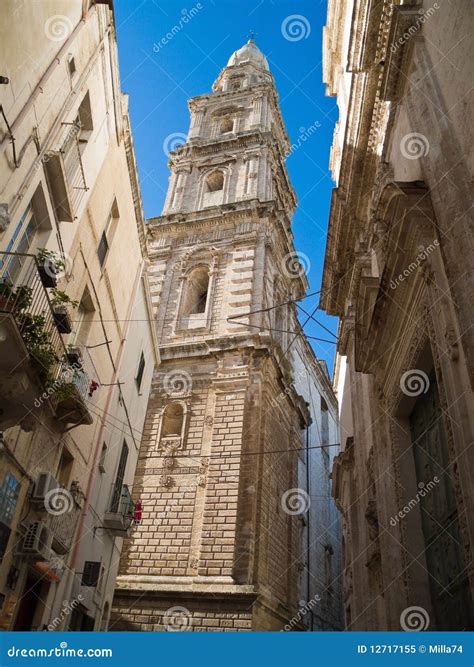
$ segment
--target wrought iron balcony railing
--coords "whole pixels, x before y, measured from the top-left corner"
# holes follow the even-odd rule
[[[114,534],[120,536],[126,535],[133,521],[135,508],[135,504],[132,500],[128,485],[113,484],[108,509],[104,516],[104,527]]]
[[[83,352],[81,363],[74,364],[71,360],[71,354],[65,345],[59,329],[47,287],[55,284],[54,273],[45,269],[32,254],[2,252],[0,256],[0,315],[12,317],[28,354],[31,366],[39,384],[45,391],[57,413],[58,418],[69,424],[93,423],[92,417],[87,407],[87,401],[92,385],[99,386],[95,379],[97,377],[88,353]],[[8,360],[2,360],[2,367],[8,364]],[[16,360],[11,359],[13,368]],[[10,355],[13,347],[8,347]]]
[[[51,520],[50,526],[53,536],[52,543],[52,547],[57,554],[64,554],[69,552],[71,548],[79,516],[81,511],[81,506],[71,501],[72,506],[67,512],[53,516]]]

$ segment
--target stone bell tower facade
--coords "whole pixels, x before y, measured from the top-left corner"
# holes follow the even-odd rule
[[[151,286],[162,362],[155,374],[133,492],[134,500],[141,499],[143,508],[142,523],[134,526],[123,550],[110,629],[161,631],[180,629],[195,631],[280,630],[297,614],[302,522],[287,501],[296,486],[301,433],[309,421],[306,404],[294,391],[290,342],[296,329],[296,313],[291,300],[302,296],[307,285],[295,259],[290,222],[297,202],[283,162],[289,146],[272,77],[266,59],[251,40],[232,56],[213,86],[213,92],[190,100],[191,125],[186,143],[170,154],[171,177],[163,215],[148,222]]]

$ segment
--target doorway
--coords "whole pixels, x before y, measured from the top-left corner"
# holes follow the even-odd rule
[[[444,630],[467,630],[473,628],[473,607],[461,536],[446,434],[435,375],[430,378],[430,385],[428,391],[418,399],[410,416],[410,427],[412,439],[423,533],[425,544],[425,553],[429,577],[431,599],[435,617],[431,622],[431,629]]]
[[[21,597],[18,603],[18,610],[13,628],[14,631],[29,631],[36,630],[41,617],[42,612],[49,587],[48,583],[31,573],[28,573]]]

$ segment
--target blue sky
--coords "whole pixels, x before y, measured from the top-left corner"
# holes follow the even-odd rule
[[[145,211],[147,218],[161,214],[169,176],[166,153],[162,148],[170,134],[186,134],[189,126],[187,99],[211,91],[212,84],[232,53],[246,42],[252,30],[256,33],[256,43],[267,58],[278,89],[283,117],[292,143],[301,145],[287,158],[287,167],[299,201],[293,224],[296,249],[309,257],[310,266],[307,274],[311,291],[320,290],[331,191],[334,186],[328,168],[334,124],[338,116],[335,98],[326,97],[322,80],[322,31],[326,18],[326,0],[308,0],[289,1],[283,0],[188,0],[187,4],[172,0],[115,0],[122,89],[130,95],[130,111]],[[311,340],[317,356],[326,360],[331,374],[335,345]],[[333,340],[332,336],[311,320],[305,327],[307,335]],[[317,310],[315,316],[332,331],[336,332],[336,320]],[[310,313],[318,304],[318,295],[300,303]],[[165,44],[162,39],[176,27],[174,34]],[[191,18],[186,22],[180,20],[185,15]],[[306,134],[306,142],[298,138]]]

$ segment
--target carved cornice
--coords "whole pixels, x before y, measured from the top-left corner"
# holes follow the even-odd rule
[[[382,275],[370,283],[371,292],[368,301],[361,292],[355,300],[358,326],[356,332],[356,369],[365,372],[374,372],[368,360],[379,357],[387,344],[386,334],[395,335],[393,328],[394,321],[404,322],[405,318],[400,316],[407,308],[406,304],[416,302],[417,291],[423,287],[422,282],[417,288],[414,281],[422,274],[417,271],[423,264],[416,261],[423,243],[437,242],[436,222],[428,190],[422,183],[404,183],[398,182],[387,184],[380,194],[378,201],[374,206],[375,216],[384,220],[386,227],[384,242],[385,262]],[[406,276],[392,288],[394,278],[403,274],[407,267],[411,267]],[[394,302],[403,305],[400,307],[394,306]],[[350,295],[354,298],[354,290]]]
[[[361,0],[355,7],[351,29],[351,39],[349,48],[348,71],[353,72],[338,187],[332,197],[329,229],[323,277],[323,307],[331,314],[342,315],[349,288],[347,273],[352,260],[351,250],[355,239],[373,229],[368,212],[373,216],[375,196],[373,190],[384,186],[376,179],[388,179],[388,168],[382,167],[382,171],[377,171],[378,155],[383,155],[389,137],[390,119],[387,103],[388,80],[386,70],[388,65],[390,41],[400,28],[400,12],[393,12],[393,0],[375,3],[375,0]],[[409,52],[401,46],[399,51],[404,52],[404,65],[408,66]],[[395,61],[390,66],[395,67]]]

